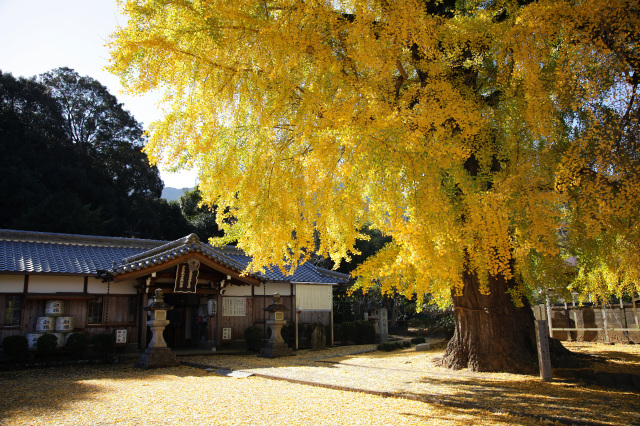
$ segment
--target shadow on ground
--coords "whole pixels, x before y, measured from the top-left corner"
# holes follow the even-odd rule
[[[505,412],[569,424],[599,424],[610,423],[623,425],[640,423],[640,398],[638,393],[598,387],[586,387],[579,383],[570,383],[557,380],[550,383],[539,382],[533,379],[529,382],[484,380],[477,378],[470,380],[458,380],[453,376],[446,379],[439,377],[425,377],[420,381],[432,385],[456,389],[455,391],[437,395],[444,403],[457,404]],[[433,396],[419,393],[410,393],[419,397],[429,397]]]
[[[11,418],[14,414],[28,410],[40,413],[45,416],[50,412],[62,410],[73,401],[98,399],[109,389],[96,383],[102,380],[146,380],[150,382],[156,379],[169,375],[181,377],[202,376],[208,374],[204,371],[177,367],[157,370],[142,370],[129,365],[95,365],[91,366],[74,366],[39,368],[5,372],[0,372],[0,424],[4,423],[3,420]]]
[[[283,358],[267,362],[245,359],[236,366],[280,378],[290,377],[291,381],[296,381],[294,366],[311,366],[324,371],[318,371],[313,381],[317,385],[335,388],[340,382],[331,379],[332,372],[341,367],[345,382],[354,383],[346,386],[355,391],[363,391],[386,396],[397,396],[461,408],[488,410],[497,414],[508,413],[542,421],[569,424],[640,424],[640,393],[632,388],[620,389],[598,385],[597,376],[592,381],[572,378],[556,378],[551,382],[543,382],[536,376],[516,375],[516,379],[510,380],[506,374],[502,377],[486,373],[440,369],[429,371],[413,370],[412,365],[432,362],[436,354],[405,353],[375,353],[358,355],[370,360],[356,364],[351,356]],[[366,374],[382,377],[391,377],[395,373],[413,374],[413,379],[390,384],[380,393],[368,388],[368,383],[364,378]],[[597,354],[611,358],[625,358],[629,361],[635,361],[636,355],[614,352]],[[353,374],[356,378],[348,380],[346,374]],[[353,373],[347,371],[346,367],[354,367]],[[598,366],[600,363],[593,363],[589,366]],[[358,384],[358,374],[362,379]]]
[[[312,366],[316,386],[332,387],[327,378],[335,373],[351,375],[353,390],[376,391],[367,387],[366,376],[386,379],[394,376],[403,378],[377,394],[399,397],[443,405],[450,411],[466,415],[487,415],[477,410],[490,410],[492,419],[503,419],[505,412],[543,423],[559,422],[566,424],[640,424],[640,393],[597,386],[577,380],[557,379],[551,382],[541,382],[538,377],[498,375],[441,369],[422,370],[416,367],[430,362],[439,353],[360,353],[358,364],[354,358],[337,352],[305,352],[297,357],[278,358],[273,360],[251,356],[228,356],[193,357],[194,361],[206,362],[219,368],[244,369],[274,368],[284,371],[309,370],[303,367]],[[153,370],[139,370],[128,364],[33,369],[0,373],[0,423],[23,411],[30,411],[45,416],[51,412],[63,410],[75,401],[100,400],[109,392],[108,382],[114,380],[119,382],[140,381],[151,383],[169,376],[182,377],[203,377],[211,374],[200,368],[181,367]],[[413,418],[420,417],[419,413],[405,413]],[[610,356],[622,357],[617,351]],[[630,355],[633,362],[637,356]]]

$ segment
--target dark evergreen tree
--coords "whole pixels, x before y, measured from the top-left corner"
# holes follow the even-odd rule
[[[216,223],[216,209],[205,206],[199,206],[202,201],[202,195],[197,185],[193,190],[185,192],[180,198],[179,203],[182,214],[188,222],[192,232],[196,233],[201,239],[205,240],[211,237],[218,237],[224,235]]]
[[[0,227],[25,230],[166,239],[180,238],[190,231],[177,203],[171,204],[160,198],[163,186],[157,168],[149,166],[146,155],[142,151],[145,141],[142,127],[103,85],[89,77],[82,77],[69,68],[59,68],[36,78],[15,78],[10,74],[0,72],[0,191]]]
[[[49,94],[46,87],[32,79],[16,79],[10,74],[0,73],[0,170],[0,191],[3,195],[0,202],[0,227],[61,232],[71,232],[70,224],[76,232],[85,233],[90,232],[101,233],[106,231],[107,218],[103,216],[99,206],[92,205],[73,189],[80,183],[87,181],[86,170],[78,165],[82,163],[82,158],[74,148],[64,131],[64,121],[58,104]]]

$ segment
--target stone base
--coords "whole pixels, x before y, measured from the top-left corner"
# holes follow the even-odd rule
[[[294,355],[293,350],[285,343],[267,343],[265,347],[261,349],[259,356],[269,358],[281,357]]]
[[[160,348],[147,348],[144,353],[140,355],[139,361],[134,366],[145,369],[154,368],[172,367],[180,365],[180,363],[169,347],[162,347]]]
[[[433,347],[433,343],[429,342],[425,342],[427,343],[416,344],[415,349],[415,351],[428,351],[432,349]]]

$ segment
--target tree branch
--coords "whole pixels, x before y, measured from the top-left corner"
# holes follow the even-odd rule
[[[408,76],[399,60],[396,60],[396,64],[399,72],[401,76],[397,79],[395,87],[396,99],[400,98],[399,97],[399,92],[402,85],[408,78]]]

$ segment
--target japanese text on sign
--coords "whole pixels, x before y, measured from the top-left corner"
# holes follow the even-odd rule
[[[242,297],[222,297],[222,316],[246,316],[246,298]]]

